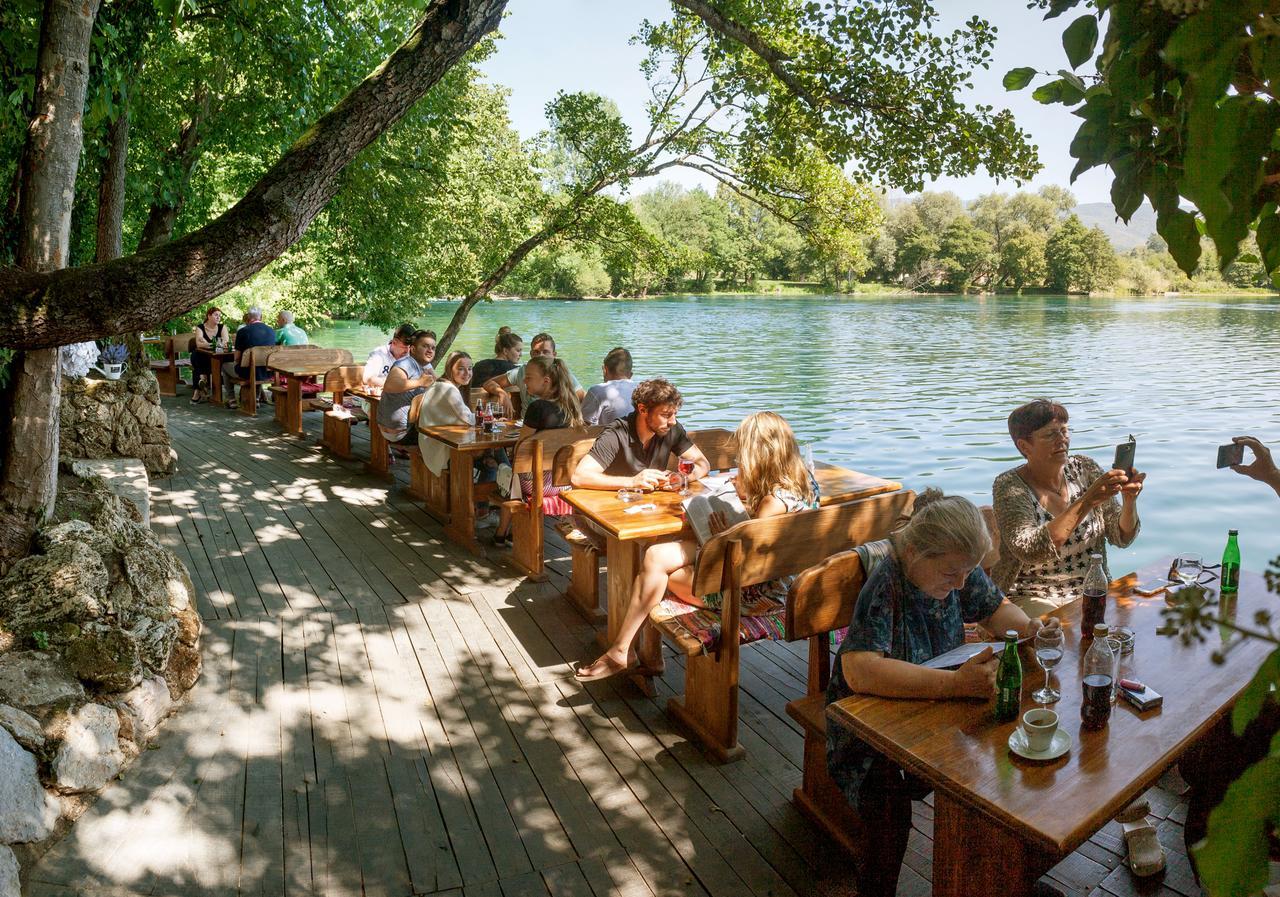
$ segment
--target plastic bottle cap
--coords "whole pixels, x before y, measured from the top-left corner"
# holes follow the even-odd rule
[[[1105,636],[1109,634],[1109,626],[1104,623],[1094,624],[1093,629],[1095,636]]]
[[[1005,633],[1005,639],[1012,639],[1016,640],[1018,638],[1018,634],[1016,630],[1009,629]]]

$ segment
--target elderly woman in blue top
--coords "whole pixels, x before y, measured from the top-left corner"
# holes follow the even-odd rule
[[[928,669],[921,664],[962,644],[965,622],[978,622],[990,632],[1017,631],[1021,637],[1031,636],[1045,625],[1009,602],[978,564],[992,545],[982,513],[968,500],[929,489],[917,498],[911,522],[891,536],[880,552],[862,553],[865,566],[877,555],[857,600],[851,624],[837,654],[828,692],[828,703],[858,692],[896,698],[935,699],[991,699],[998,662],[989,647],[956,670]],[[866,822],[867,855],[857,892],[864,897],[891,897],[894,893],[911,826],[911,801],[923,799],[930,789],[840,726],[828,727],[828,768],[835,782]]]

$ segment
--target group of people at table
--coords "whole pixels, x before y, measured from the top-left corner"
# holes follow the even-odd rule
[[[232,335],[223,319],[223,311],[214,305],[207,309],[203,320],[193,331],[195,350],[191,357],[193,388],[191,399],[193,404],[211,400],[220,401],[225,393],[233,390],[236,383],[249,378],[249,368],[241,363],[245,353],[254,348],[266,346],[292,346],[305,345],[309,342],[306,332],[294,323],[294,314],[288,311],[278,311],[275,329],[264,322],[262,310],[256,306],[248,308],[243,317],[243,322]],[[222,383],[212,383],[212,354],[232,352],[232,364],[221,367]],[[266,368],[259,368],[256,379],[260,382],[266,381]]]
[[[832,669],[829,703],[856,693],[942,700],[991,697],[998,660],[988,648],[955,670],[928,669],[923,663],[964,643],[966,624],[976,623],[992,634],[1015,630],[1021,640],[1060,622],[1048,613],[1078,598],[1093,554],[1106,558],[1106,546],[1127,547],[1140,535],[1138,503],[1147,475],[1137,470],[1103,469],[1088,456],[1072,453],[1068,410],[1056,402],[1037,398],[1008,415],[1008,433],[1024,462],[994,479],[992,504],[998,528],[999,559],[989,574],[980,564],[994,546],[982,511],[965,497],[928,489],[916,498],[911,519],[886,540],[856,547],[867,575]],[[463,397],[463,386],[498,403],[511,414],[513,392],[521,392],[524,427],[531,431],[589,425],[606,426],[571,475],[573,489],[668,489],[677,483],[669,469],[672,455],[691,464],[693,482],[709,473],[709,462],[678,421],[683,396],[662,377],[635,383],[629,351],[615,347],[602,361],[602,382],[585,391],[556,352],[555,339],[543,332],[533,338],[529,360],[521,364],[524,342],[505,326],[496,335],[493,356],[476,361],[465,351],[453,350],[436,373],[434,332],[405,324],[370,355],[363,374],[367,386],[382,388],[376,424],[391,443],[418,446],[426,465],[438,476],[449,463],[448,447],[421,434],[418,427],[475,424],[475,413]],[[828,727],[827,769],[866,823],[868,845],[858,893],[873,897],[894,894],[911,826],[911,802],[927,796],[928,787],[840,726]],[[749,414],[737,428],[736,492],[752,518],[774,517],[817,506],[816,485],[789,424],[775,412]],[[716,609],[719,596],[692,595],[692,573],[700,546],[690,537],[648,545],[621,625],[604,653],[575,672],[584,683],[624,673],[636,664],[634,645],[650,613],[669,591],[686,603]],[[1244,744],[1226,728],[1187,755],[1182,771],[1193,788],[1185,831],[1189,845],[1203,836],[1208,813],[1233,775],[1266,749],[1267,733]],[[1253,461],[1233,468],[1280,491],[1280,474],[1266,445],[1251,436],[1234,439],[1252,450]],[[548,479],[543,488],[544,513],[570,516],[585,538],[603,546],[605,534],[562,500]],[[785,597],[788,580],[751,586],[750,590]],[[492,540],[499,545],[509,541],[509,518],[501,517]],[[494,477],[495,459],[477,460],[477,479]],[[423,394],[416,427],[408,419],[410,404]],[[534,486],[526,474],[518,485],[527,501]],[[726,521],[712,517],[712,531],[722,531]],[[213,344],[214,332],[197,334]]]

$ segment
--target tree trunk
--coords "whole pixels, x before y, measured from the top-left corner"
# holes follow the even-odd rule
[[[49,273],[0,268],[0,345],[23,349],[48,347],[144,329],[183,313],[215,297],[261,270],[301,237],[307,227],[339,189],[341,172],[355,157],[404,115],[467,51],[498,25],[508,0],[431,0],[407,41],[294,143],[236,205],[202,228],[156,248],[110,262]]]
[[[126,188],[125,178],[130,129],[130,116],[129,103],[125,101],[115,121],[108,126],[106,138],[106,155],[103,163],[99,185],[96,229],[95,262],[100,263],[119,258],[122,254],[122,227]],[[128,365],[136,371],[145,370],[147,363],[140,333],[130,332],[124,336],[128,352]]]
[[[19,268],[28,272],[49,272],[63,267],[67,261],[74,186],[82,147],[82,116],[88,79],[88,50],[99,0],[45,0],[33,106],[34,112],[24,149],[24,175],[20,195],[20,224],[17,260]],[[5,569],[29,550],[31,534],[40,520],[52,511],[56,495],[61,371],[56,347],[21,353],[13,362],[0,483],[0,569]]]
[[[182,125],[177,142],[169,153],[169,163],[179,171],[178,188],[169,202],[159,195],[153,202],[138,246],[139,253],[170,241],[198,156],[198,149],[201,138],[201,126],[208,115],[210,107],[210,95],[202,84],[196,92],[192,117]]]

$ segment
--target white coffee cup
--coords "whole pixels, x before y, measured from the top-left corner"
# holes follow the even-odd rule
[[[1028,711],[1023,717],[1022,725],[1028,744],[1029,749],[1034,752],[1040,752],[1048,749],[1058,728],[1059,720],[1058,714],[1054,711],[1046,708],[1037,708]]]

